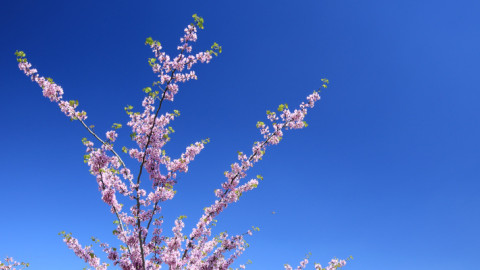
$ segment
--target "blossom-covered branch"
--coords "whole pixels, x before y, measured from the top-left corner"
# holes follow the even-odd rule
[[[0,260],[0,270],[17,270],[24,269],[28,267],[29,267],[29,263],[15,261],[12,257],[6,257],[2,263]]]

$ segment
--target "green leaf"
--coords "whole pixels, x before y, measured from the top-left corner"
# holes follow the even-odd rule
[[[322,87],[325,88],[327,88],[329,83],[329,80],[325,78],[321,79],[321,80],[323,83]]]
[[[112,126],[112,128],[116,129],[114,130],[121,128],[122,126],[122,125],[118,123],[114,123]]]
[[[15,54],[18,58],[22,58],[26,57],[26,54],[22,51],[16,51]]]
[[[200,29],[204,29],[203,23],[204,25],[204,20],[203,18],[198,16],[197,14],[193,14],[192,16],[194,19],[196,24]]]
[[[149,61],[148,62],[151,67],[153,67],[154,66],[157,59],[155,58],[149,58]]]
[[[221,45],[220,47],[218,43],[214,42],[214,44],[210,47],[213,49],[218,51],[218,53],[221,53],[222,52],[222,48]]]
[[[214,42],[215,43],[211,46],[211,50],[207,51],[211,54],[215,54],[213,55],[218,56],[218,54],[222,53],[222,48],[218,43]]]
[[[143,91],[148,94],[149,93],[153,90],[149,87],[147,87],[142,90]]]
[[[15,53],[16,56],[19,57],[26,57],[25,53],[22,51],[18,51],[18,49]]]
[[[281,112],[282,111],[286,108],[285,107],[282,103],[281,106],[280,104],[278,108],[276,109]]]
[[[127,149],[124,145],[122,148],[122,151],[125,153],[129,152],[128,151],[128,147]]]
[[[146,38],[145,44],[147,45],[151,45],[155,42],[154,41],[151,37],[147,37],[149,38]]]

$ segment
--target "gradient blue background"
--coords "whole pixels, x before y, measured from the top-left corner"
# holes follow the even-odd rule
[[[0,95],[2,120],[0,170],[1,191],[0,256],[8,255],[31,263],[31,269],[66,270],[87,266],[65,247],[57,233],[63,230],[71,232],[85,245],[92,235],[111,243],[114,217],[100,199],[96,184],[83,161],[84,148],[80,139],[88,135],[79,123],[69,121],[16,66],[14,50],[23,50],[42,75],[51,77],[65,89],[65,99],[77,99],[101,135],[115,122],[127,123],[123,108],[128,103],[138,108],[143,96],[141,90],[155,79],[147,63],[151,51],[144,44],[145,37],[151,36],[161,41],[167,51],[173,55],[184,27],[192,21],[191,14],[197,13],[205,18],[205,29],[200,32],[196,48],[204,50],[217,41],[225,51],[209,65],[197,65],[199,80],[183,85],[174,103],[169,103],[164,110],[178,109],[183,114],[173,124],[176,132],[166,150],[175,157],[190,143],[209,137],[212,141],[179,180],[176,199],[164,204],[165,230],[170,231],[175,216],[188,215],[185,232],[189,233],[205,207],[214,201],[213,191],[224,180],[223,173],[236,158],[236,151],[249,152],[253,141],[260,139],[254,123],[265,118],[265,111],[286,102],[293,108],[321,84],[320,78],[329,78],[332,86],[322,92],[322,99],[307,117],[309,128],[287,133],[280,145],[268,149],[266,157],[249,175],[262,174],[265,179],[256,190],[246,194],[219,217],[217,232],[242,233],[254,225],[262,230],[249,239],[250,247],[237,262],[254,261],[247,269],[283,269],[284,262],[296,265],[310,251],[312,261],[324,263],[333,257],[355,257],[345,269],[477,269],[480,248],[479,171],[480,151],[479,71],[480,53],[480,1],[379,1],[330,0],[294,1],[31,1],[3,1],[0,11]],[[123,128],[119,147],[127,143],[129,131]],[[137,163],[125,158],[132,167],[137,168]]]

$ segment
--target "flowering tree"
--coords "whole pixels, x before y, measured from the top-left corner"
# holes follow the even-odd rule
[[[181,83],[198,78],[193,68],[197,63],[208,63],[223,50],[216,42],[210,50],[192,53],[192,45],[197,39],[197,28],[203,29],[203,19],[195,14],[193,23],[186,27],[178,48],[179,54],[173,58],[163,52],[160,42],[147,38],[146,43],[153,51],[154,57],[149,59],[149,64],[158,78],[150,87],[144,88],[145,95],[140,112],[133,112],[133,106],[128,105],[125,110],[129,117],[128,125],[132,130],[131,138],[136,144],[130,148],[123,147],[122,151],[140,163],[136,177],[123,160],[114,144],[118,136],[117,131],[123,125],[115,123],[103,138],[87,125],[87,112],[78,110],[78,101],[63,99],[64,90],[51,79],[40,76],[28,61],[24,52],[16,51],[19,68],[43,89],[43,95],[58,105],[61,111],[68,117],[81,123],[94,139],[93,142],[85,138],[82,141],[86,148],[85,161],[97,181],[102,200],[109,205],[111,211],[116,217],[114,234],[122,244],[118,247],[114,247],[95,238],[91,238],[107,255],[112,264],[126,270],[140,269],[147,270],[160,269],[162,265],[168,265],[169,269],[228,269],[246,247],[245,236],[253,234],[251,229],[240,235],[230,235],[223,233],[212,237],[212,228],[216,217],[232,203],[238,201],[242,194],[257,187],[260,175],[248,181],[242,181],[247,175],[247,171],[263,158],[268,147],[277,144],[281,141],[284,131],[308,126],[304,120],[308,110],[321,98],[316,90],[300,104],[298,109],[290,110],[286,104],[279,105],[278,112],[267,111],[267,118],[271,123],[258,122],[257,126],[263,139],[254,143],[250,154],[238,153],[238,162],[231,165],[231,170],[225,173],[226,180],[215,191],[216,201],[207,207],[190,234],[184,234],[184,216],[178,217],[172,230],[174,236],[168,237],[162,234],[161,203],[176,196],[174,189],[178,173],[187,172],[189,165],[208,143],[208,139],[191,144],[179,158],[171,158],[163,149],[174,130],[168,125],[179,115],[178,111],[159,113],[164,101],[173,101]],[[108,268],[109,264],[101,261],[90,246],[83,246],[69,233],[61,232],[63,240],[70,249],[90,266],[99,270]],[[336,269],[346,265],[344,260],[333,259],[326,268],[322,268],[321,264],[315,264],[315,269]],[[4,261],[10,265],[1,264],[0,269],[15,269],[14,266],[28,266],[28,264],[14,262],[10,257]],[[126,208],[118,199],[119,195],[129,199],[130,207]],[[145,170],[151,182],[148,186],[142,179]],[[296,269],[304,269],[308,262],[306,257]],[[328,80],[322,79],[323,87],[327,88]],[[288,263],[284,269],[294,269]],[[243,270],[246,265],[239,265]]]

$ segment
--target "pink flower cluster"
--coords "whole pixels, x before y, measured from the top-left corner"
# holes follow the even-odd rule
[[[14,259],[10,257],[5,257],[3,264],[0,260],[0,270],[18,270],[23,269],[29,267],[29,264],[27,263],[14,261]]]
[[[335,258],[330,261],[328,266],[324,268],[319,264],[317,262],[315,265],[315,270],[333,270],[341,268],[346,265],[346,260],[340,260]]]
[[[24,52],[16,52],[18,62],[18,66],[20,70],[21,70],[34,81],[43,89],[43,95],[48,98],[53,102],[57,103],[63,113],[68,117],[72,119],[76,119],[85,120],[87,117],[86,112],[82,111],[76,111],[76,107],[78,106],[78,102],[72,101],[66,102],[68,101],[63,100],[63,91],[62,87],[54,83],[52,79],[43,77],[37,74],[37,69],[31,68],[33,66],[26,60]]]
[[[330,261],[328,266],[324,268],[322,268],[322,266],[320,264],[316,263],[314,265],[315,270],[335,270],[341,268],[346,265],[346,260],[340,260],[335,258]],[[305,268],[309,261],[308,262],[308,258],[307,258],[300,262],[300,263],[296,270],[300,270],[305,269]],[[284,267],[287,270],[293,270],[293,269],[289,264],[285,264]]]
[[[100,259],[97,257],[95,255],[91,249],[91,246],[82,247],[79,243],[77,239],[71,237],[71,234],[67,234],[64,232],[59,233],[63,236],[63,240],[67,245],[67,247],[73,250],[77,257],[81,258],[83,260],[91,266],[95,268],[97,270],[106,270],[108,265],[108,264],[104,263],[100,264]]]
[[[215,191],[216,201],[204,209],[204,213],[188,236],[183,233],[184,226],[183,217],[179,217],[172,228],[173,236],[169,237],[162,235],[163,220],[159,218],[161,210],[160,204],[175,197],[174,187],[177,182],[177,173],[188,172],[188,166],[203,149],[208,140],[193,143],[176,159],[167,155],[164,148],[174,130],[169,125],[180,113],[159,113],[164,100],[173,100],[179,89],[179,83],[198,78],[192,69],[197,62],[208,63],[216,52],[221,52],[221,47],[216,44],[209,51],[192,54],[192,43],[197,40],[197,28],[193,23],[185,29],[178,48],[180,54],[173,58],[163,52],[159,42],[148,37],[147,42],[156,57],[149,60],[152,70],[160,79],[152,84],[161,91],[153,91],[150,87],[143,89],[147,95],[143,100],[141,112],[131,112],[132,106],[125,107],[130,119],[127,124],[132,130],[132,139],[137,145],[129,149],[125,147],[121,149],[140,164],[137,178],[133,174],[113,147],[118,137],[116,130],[108,130],[103,140],[85,124],[86,113],[77,111],[78,101],[63,101],[63,89],[52,80],[39,76],[25,57],[23,52],[16,52],[20,69],[28,76],[42,87],[44,96],[57,103],[62,111],[71,119],[79,120],[83,125],[100,143],[99,147],[87,139],[82,139],[86,149],[85,161],[89,167],[91,174],[95,176],[102,199],[116,216],[116,227],[113,233],[122,244],[118,249],[94,239],[114,265],[124,270],[152,270],[160,269],[162,265],[168,265],[170,269],[188,269],[192,270],[211,269],[227,270],[246,248],[244,236],[253,234],[250,230],[241,235],[229,235],[225,233],[212,237],[212,228],[216,217],[232,203],[237,202],[242,194],[257,187],[260,176],[245,182],[241,182],[247,175],[247,171],[257,163],[265,154],[267,147],[280,143],[284,130],[306,128],[305,117],[309,108],[313,108],[316,101],[320,99],[318,92],[311,93],[298,109],[290,111],[285,103],[278,108],[279,114],[267,111],[267,118],[272,122],[270,126],[262,122],[256,123],[264,139],[260,142],[255,142],[249,156],[239,152],[237,162],[231,165],[230,171],[225,172],[226,181]],[[83,246],[69,234],[62,232],[63,240],[75,254],[93,268],[99,270],[107,269],[109,265],[100,261],[93,251],[91,246]],[[119,203],[118,194],[132,201],[130,207],[125,210],[123,204]],[[147,173],[152,182],[150,186],[143,185],[142,171]],[[341,261],[331,261],[329,270],[343,266]],[[203,28],[203,19],[194,15],[197,25]],[[309,260],[305,259],[297,269],[304,269]],[[114,129],[120,128],[121,124],[114,124]],[[240,269],[245,269],[245,265],[240,265]],[[285,269],[293,269],[286,264]]]
[[[162,85],[165,84],[166,88],[164,92],[164,97],[168,100],[173,101],[174,95],[178,93],[179,88],[178,83],[187,81],[193,79],[198,79],[194,71],[190,71],[196,62],[209,63],[212,58],[211,52],[200,52],[195,55],[185,55],[185,53],[192,53],[192,47],[189,42],[197,42],[197,28],[193,25],[188,25],[184,32],[184,36],[180,39],[181,43],[177,48],[180,52],[179,55],[172,59],[166,53],[161,51],[162,49],[160,42],[147,39],[146,43],[150,45],[154,53],[155,57],[150,60],[153,72],[158,74],[159,79],[158,83]],[[187,72],[184,72],[186,68]]]

